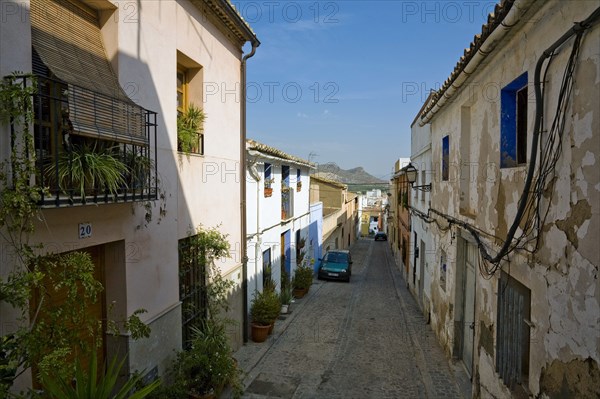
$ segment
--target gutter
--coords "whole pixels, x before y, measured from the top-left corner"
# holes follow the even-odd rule
[[[248,328],[249,324],[248,315],[248,275],[247,268],[248,264],[247,247],[246,198],[246,138],[247,134],[246,123],[246,66],[247,60],[253,56],[261,42],[256,39],[251,42],[252,46],[251,52],[244,56],[241,63],[241,86],[240,133],[240,188],[241,194],[240,203],[241,223],[240,248],[242,259],[242,284],[243,306],[243,343],[248,342]]]
[[[515,25],[519,22],[521,18],[536,0],[516,0],[501,23],[493,30],[478,49],[466,66],[465,65],[458,75],[445,90],[441,89],[438,93],[437,99],[433,99],[433,104],[424,112],[418,125],[421,127],[431,121],[435,115],[461,88],[467,79],[475,72],[477,68],[495,48],[499,41],[501,41],[511,29]]]
[[[263,153],[259,150],[253,149],[249,149],[248,152],[250,155],[256,158],[261,158],[272,161],[280,165],[282,164],[306,167],[310,170],[316,170],[316,166],[306,163],[301,163],[301,162],[285,158],[283,158],[273,155]],[[260,163],[259,160],[255,162]]]

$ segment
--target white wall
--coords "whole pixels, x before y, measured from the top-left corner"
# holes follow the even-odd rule
[[[136,103],[158,113],[157,144],[161,199],[151,204],[152,220],[144,228],[146,211],[142,203],[75,207],[64,209],[47,209],[42,212],[31,243],[44,243],[48,248],[58,252],[124,240],[124,282],[125,302],[123,311],[129,314],[139,307],[148,311],[140,316],[153,328],[151,338],[129,343],[129,363],[131,370],[151,369],[157,365],[161,374],[175,350],[181,347],[181,319],[179,305],[178,240],[187,236],[189,229],[201,225],[208,227],[220,226],[220,230],[229,235],[232,257],[219,264],[223,273],[237,283],[236,292],[240,290],[241,279],[240,228],[240,108],[239,93],[241,50],[234,44],[187,0],[172,1],[112,1],[118,10],[102,13],[102,33],[110,60],[121,85]],[[205,127],[205,156],[177,154],[176,109],[175,92],[178,49],[203,67],[203,81],[218,84],[219,92],[207,97],[203,105],[207,116]],[[5,6],[13,4],[3,2],[0,41],[0,75],[5,75],[14,70],[31,71],[31,40],[27,1],[19,1],[19,15],[4,14]],[[93,238],[81,240],[76,236],[79,222],[90,222],[93,226]],[[5,127],[0,127],[0,147],[3,154],[7,148]],[[235,345],[241,342],[241,329],[236,335]],[[222,97],[224,88],[235,93]],[[241,321],[241,308],[234,317]],[[201,98],[194,102],[203,103]]]
[[[280,291],[281,271],[281,235],[290,230],[290,262],[292,276],[296,266],[296,231],[301,230],[301,237],[306,240],[307,260],[309,256],[308,245],[308,229],[310,221],[309,202],[310,181],[308,167],[295,164],[288,160],[258,155],[253,151],[248,155],[247,188],[247,224],[248,256],[249,260],[247,273],[248,279],[248,292],[247,300],[250,305],[255,291],[262,291],[262,274],[263,252],[271,248],[271,277],[277,284],[277,290]],[[290,167],[289,187],[293,204],[293,216],[288,220],[282,222],[281,206],[282,172],[282,164]],[[271,163],[272,194],[269,198],[264,196],[264,163]],[[301,190],[297,191],[297,178],[296,174],[298,167],[301,171]]]
[[[438,272],[439,264],[439,252],[435,246],[430,229],[434,227],[429,225],[418,217],[412,216],[411,221],[411,250],[413,252],[416,244],[419,249],[419,256],[416,261],[413,255],[409,256],[411,270],[416,268],[416,285],[412,288],[418,297],[424,314],[429,315],[433,275]],[[418,186],[430,184],[435,180],[435,172],[432,168],[431,151],[431,131],[429,123],[421,127],[416,123],[411,126],[411,154],[410,161],[417,170],[417,180],[413,185]],[[411,189],[411,206],[427,215],[430,203],[430,193],[419,189]],[[425,246],[425,252],[421,252],[421,240]],[[416,232],[418,241],[413,243]],[[424,292],[419,292],[422,284]],[[424,279],[421,285],[421,275]],[[420,271],[423,264],[424,270]],[[412,278],[409,282],[412,286]]]

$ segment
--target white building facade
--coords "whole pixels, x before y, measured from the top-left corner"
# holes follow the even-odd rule
[[[410,207],[412,215],[411,220],[411,243],[410,268],[416,277],[415,284],[409,278],[409,286],[421,307],[423,314],[430,318],[431,286],[432,277],[436,270],[441,252],[434,245],[431,229],[436,228],[436,226],[426,222],[421,218],[413,216],[415,212],[427,215],[431,200],[430,196],[431,184],[435,174],[432,166],[431,151],[431,132],[429,123],[422,126],[417,123],[421,113],[420,111],[411,126],[411,156],[409,161],[417,171],[416,179],[411,190]],[[422,110],[428,105],[431,95],[423,106]]]
[[[150,338],[134,341],[125,334],[118,338],[118,345],[106,338],[103,350],[107,357],[125,347],[128,354],[126,369],[130,372],[138,370],[162,374],[176,350],[181,349],[189,318],[182,309],[188,299],[180,294],[186,285],[178,270],[181,244],[197,226],[218,227],[228,236],[233,256],[219,261],[220,272],[237,284],[231,302],[231,316],[241,326],[230,335],[235,348],[242,344],[242,258],[239,247],[242,237],[242,198],[240,181],[246,174],[239,169],[246,146],[240,128],[242,120],[241,82],[245,60],[242,48],[249,41],[255,49],[259,44],[258,39],[228,1],[152,1],[148,2],[64,0],[25,0],[2,4],[2,22],[0,26],[0,77],[16,71],[36,74],[38,81],[37,104],[51,104],[35,110],[37,123],[33,131],[40,170],[44,169],[43,163],[72,151],[71,145],[94,142],[95,148],[110,146],[121,155],[138,154],[152,165],[140,180],[123,186],[115,196],[81,193],[57,187],[40,175],[36,183],[50,187],[50,194],[40,201],[39,216],[30,243],[43,245],[42,253],[61,253],[78,249],[90,253],[101,275],[104,288],[102,313],[124,318],[140,307],[148,311],[140,316],[152,329]],[[207,117],[197,143],[188,155],[178,151],[177,116],[193,104],[204,110]],[[10,151],[9,126],[0,126],[0,156],[6,160]],[[1,320],[8,326],[14,319],[10,309],[0,305]],[[238,97],[223,100],[215,85]],[[20,387],[31,385],[31,374],[21,376]],[[79,234],[80,223],[89,226],[89,234]],[[3,277],[11,270],[3,263]],[[44,90],[56,90],[54,97]]]
[[[255,293],[263,290],[264,279],[270,277],[276,284],[276,290],[280,292],[282,284],[289,283],[298,265],[309,266],[314,263],[315,246],[320,245],[318,240],[311,240],[311,208],[309,203],[310,181],[310,172],[315,166],[307,161],[253,140],[247,140],[247,218],[248,294],[246,299],[249,305]]]

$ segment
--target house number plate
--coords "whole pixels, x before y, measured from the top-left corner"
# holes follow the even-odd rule
[[[92,224],[90,223],[79,223],[79,238],[81,239],[86,238],[90,238],[92,235]]]

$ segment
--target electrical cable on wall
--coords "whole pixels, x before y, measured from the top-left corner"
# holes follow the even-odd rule
[[[477,243],[482,259],[480,270],[482,275],[492,277],[499,268],[502,260],[508,260],[511,253],[517,250],[524,250],[534,254],[539,248],[540,238],[545,221],[549,212],[556,175],[556,166],[562,152],[562,141],[574,85],[574,73],[583,35],[600,17],[600,6],[584,21],[577,23],[548,48],[537,61],[534,77],[536,108],[529,168],[523,191],[519,200],[517,212],[505,239],[501,239],[476,227],[469,223],[451,216],[432,208],[426,214],[410,206],[411,212],[428,223],[435,223],[439,228],[436,218],[431,217],[430,213],[440,216],[449,222],[449,227],[453,224],[460,226],[471,234]],[[557,49],[573,36],[575,37],[569,58],[563,76],[554,117],[545,142],[539,144],[540,159],[536,169],[536,161],[538,149],[538,141],[543,130],[543,114],[546,78]],[[503,242],[501,249],[495,255],[491,255],[491,249],[482,239],[482,234]],[[543,209],[542,203],[544,192],[549,192],[547,206]],[[544,88],[540,79],[543,66],[548,58],[543,75]],[[535,240],[534,249],[528,249],[528,245]],[[515,238],[516,232],[521,227],[521,233]],[[532,237],[535,230],[536,234]]]

